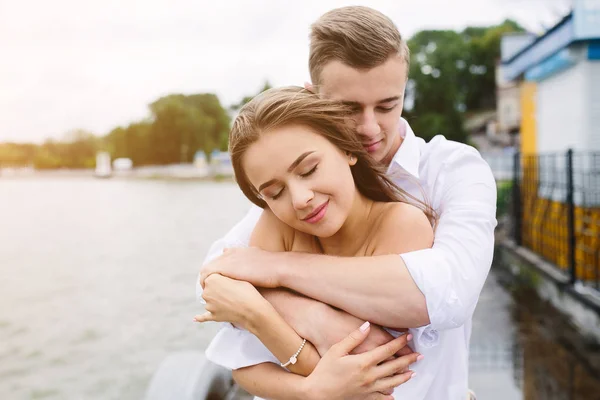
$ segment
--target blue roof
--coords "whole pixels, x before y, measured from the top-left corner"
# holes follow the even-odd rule
[[[538,38],[515,54],[509,59],[503,62],[505,78],[508,80],[514,80],[532,68],[559,52],[573,43],[576,42],[600,39],[600,8],[597,3],[591,3],[584,0],[574,0],[574,6],[573,10],[554,26]]]

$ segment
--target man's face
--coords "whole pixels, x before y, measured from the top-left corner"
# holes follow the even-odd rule
[[[321,84],[317,91],[324,97],[341,101],[355,108],[355,121],[357,125],[357,132],[365,148],[373,158],[385,165],[389,165],[394,155],[400,146],[402,139],[400,135],[400,117],[402,112],[407,73],[407,66],[400,56],[393,56],[381,65],[368,70],[359,70],[348,66],[339,61],[331,61],[324,66],[321,76]]]

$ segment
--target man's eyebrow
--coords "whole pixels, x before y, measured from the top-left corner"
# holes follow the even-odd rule
[[[378,101],[377,104],[386,103],[387,103],[399,100],[402,96],[393,96]],[[362,103],[355,101],[342,101],[342,104],[353,107],[363,107]]]
[[[379,101],[378,104],[381,103],[386,103],[396,101],[400,99],[400,96],[392,96]]]
[[[315,152],[313,151],[307,151],[299,156],[290,166],[287,171],[290,172],[294,169],[308,156],[313,153]],[[275,178],[268,181],[259,186],[258,190],[259,192],[263,190],[265,188],[276,182]]]

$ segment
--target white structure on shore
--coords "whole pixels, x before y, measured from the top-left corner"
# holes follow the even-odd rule
[[[112,173],[111,162],[111,158],[109,152],[98,152],[96,156],[96,161],[95,176],[101,178],[105,178],[110,177]]]

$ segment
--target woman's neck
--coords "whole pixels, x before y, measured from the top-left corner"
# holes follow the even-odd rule
[[[371,214],[375,202],[365,197],[357,191],[355,197],[351,210],[346,220],[338,232],[332,236],[327,238],[316,238],[325,254],[341,256],[354,256],[358,255],[365,244],[370,234],[370,226]]]

